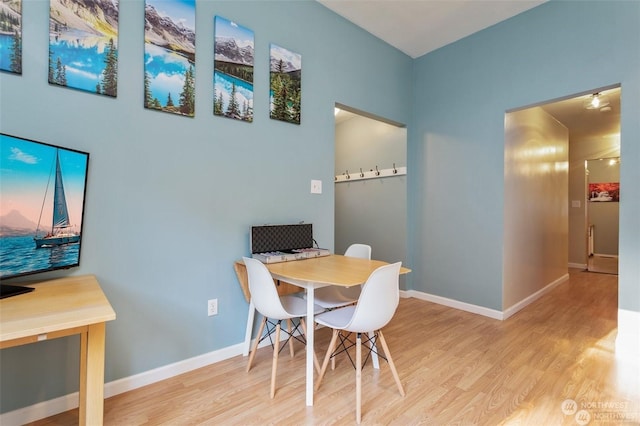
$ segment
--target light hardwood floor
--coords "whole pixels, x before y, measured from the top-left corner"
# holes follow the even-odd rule
[[[592,272],[606,273],[613,274],[618,274],[618,256],[608,256],[596,254],[588,257],[588,270]]]
[[[363,370],[362,424],[391,425],[512,425],[597,425],[610,424],[640,424],[640,379],[638,359],[630,360],[615,351],[617,307],[617,276],[571,270],[570,279],[507,320],[499,321],[415,299],[402,299],[395,317],[385,329],[385,335],[406,393],[405,397],[400,396],[387,364],[381,361],[381,370],[373,370],[369,361]],[[345,357],[340,358],[334,371],[328,370],[311,408],[305,405],[304,360],[303,346],[298,343],[296,355],[292,359],[285,350],[281,354],[275,399],[269,399],[272,348],[259,349],[251,372],[245,372],[247,358],[239,356],[154,384],[109,398],[105,402],[105,425],[342,425],[355,424],[355,371]],[[33,423],[37,426],[77,424],[77,409]],[[328,344],[331,330],[321,329],[317,332],[318,356]],[[570,412],[566,399],[575,401],[579,417]]]

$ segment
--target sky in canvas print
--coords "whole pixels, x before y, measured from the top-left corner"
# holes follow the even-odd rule
[[[215,16],[214,21],[215,40],[214,55],[214,115],[250,122],[253,122],[253,83],[254,61],[254,32],[223,17]]]
[[[51,201],[51,184],[47,185],[51,178],[51,173],[55,162],[56,148],[48,145],[34,143],[7,135],[0,135],[0,161],[3,165],[0,170],[2,203],[0,205],[0,217],[5,218],[18,213],[28,225],[22,227],[35,230],[37,223],[50,224],[53,216],[52,211],[53,207],[50,202],[43,203],[43,198],[48,195],[48,201]],[[80,228],[82,216],[82,206],[86,173],[87,160],[85,155],[76,153],[69,150],[59,150],[60,160],[63,176],[66,199],[72,224]]]
[[[49,45],[49,66],[48,77],[49,83],[114,97],[117,95],[118,39],[118,29],[119,9],[117,0],[50,0]]]
[[[144,108],[157,110],[191,117],[195,116],[195,15],[196,7],[195,0],[168,1],[164,0],[146,0],[145,5],[144,98]]]

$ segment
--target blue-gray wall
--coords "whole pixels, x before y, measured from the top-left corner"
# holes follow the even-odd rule
[[[414,289],[468,303],[502,311],[503,261],[503,227],[504,183],[504,117],[506,111],[618,83],[622,86],[621,117],[621,187],[625,196],[620,205],[620,270],[619,281],[620,309],[640,311],[640,167],[640,42],[640,1],[552,1],[415,60],[413,78],[414,110],[409,129],[408,165],[409,174],[408,191],[409,264],[413,270],[410,278]]]
[[[247,307],[233,270],[233,261],[249,253],[248,230],[252,224],[313,222],[315,239],[321,247],[334,249],[334,104],[338,102],[400,122],[409,122],[411,59],[313,1],[197,1],[196,115],[193,119],[143,109],[143,55],[144,1],[120,1],[119,68],[118,98],[114,99],[48,85],[47,77],[49,1],[23,1],[23,76],[0,74],[1,132],[88,151],[91,155],[81,265],[73,274],[96,274],[118,317],[107,326],[105,381],[109,382],[233,345],[243,341]],[[77,391],[77,339],[64,339],[2,351],[0,392],[2,413]],[[215,14],[234,21],[255,31],[255,118],[252,124],[212,116],[213,22]],[[272,42],[302,55],[302,118],[300,126],[268,119],[269,46]],[[218,297],[219,315],[206,317],[206,300]],[[310,195],[310,180],[323,180],[323,195]]]
[[[414,271],[406,278],[412,288],[501,311],[502,284],[504,112],[508,110],[616,83],[622,84],[621,184],[625,194],[620,206],[620,308],[640,312],[640,167],[640,15],[640,2],[550,2],[414,61],[311,1],[214,2],[198,0],[197,23],[196,118],[189,119],[142,109],[143,1],[121,1],[119,95],[115,100],[47,85],[47,1],[24,2],[24,76],[0,75],[0,131],[90,151],[91,159],[82,265],[75,273],[96,273],[119,318],[107,326],[106,381],[111,381],[241,342],[247,308],[230,265],[248,251],[247,228],[253,223],[312,221],[319,246],[333,248],[334,102],[342,104],[408,125],[408,265]],[[77,390],[77,340],[65,339],[1,351],[1,412],[8,411]],[[253,125],[211,116],[213,16],[218,14],[253,29],[256,33],[255,118]],[[303,113],[300,127],[267,119],[268,45],[272,41],[303,55]],[[218,297],[220,315],[205,317],[205,299]],[[323,179],[323,195],[309,195],[310,179]],[[598,22],[599,33],[587,33],[590,22]]]

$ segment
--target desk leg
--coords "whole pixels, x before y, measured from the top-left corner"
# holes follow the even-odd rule
[[[247,356],[249,354],[251,342],[252,335],[252,331],[254,320],[255,312],[255,308],[252,300],[251,299],[249,306],[247,322],[246,327],[245,338],[243,348],[243,356]]]
[[[314,286],[310,285],[307,289],[307,326],[306,324],[307,332],[306,361],[306,406],[313,406],[314,374],[314,331],[315,327],[314,312]]]
[[[87,332],[81,333],[80,364],[79,409],[79,423],[81,426],[92,425],[103,425],[104,397],[104,375],[105,353],[105,322],[88,326]]]

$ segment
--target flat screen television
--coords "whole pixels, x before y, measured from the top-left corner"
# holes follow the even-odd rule
[[[89,153],[1,133],[0,135],[0,281],[27,275],[79,266],[89,158]]]

